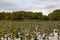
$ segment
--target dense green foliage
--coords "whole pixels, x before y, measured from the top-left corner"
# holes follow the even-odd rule
[[[43,17],[41,12],[34,12],[36,13],[31,12],[19,11],[15,12],[11,12],[13,13],[5,12],[0,12],[0,19],[4,19],[7,20],[5,19],[12,20],[16,20],[29,19],[38,19],[43,20]]]
[[[49,20],[56,20],[54,21],[60,20],[60,9],[56,9],[58,10],[55,10],[51,13],[47,16],[49,16]]]
[[[56,21],[60,20],[60,9],[57,9],[52,12],[53,13],[48,14],[48,16],[42,14],[42,12],[30,12],[22,11],[10,12],[0,12],[0,20],[18,20],[31,19],[36,19],[41,21],[45,20],[43,21],[52,20],[50,21],[55,20]]]

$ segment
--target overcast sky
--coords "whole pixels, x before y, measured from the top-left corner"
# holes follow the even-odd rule
[[[0,0],[0,11],[21,11],[19,10],[28,11],[40,11],[44,13],[46,15],[52,11],[56,9],[59,9],[60,7],[60,0]]]

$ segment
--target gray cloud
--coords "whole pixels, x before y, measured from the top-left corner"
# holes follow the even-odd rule
[[[60,8],[60,0],[0,0],[0,11],[4,10],[5,11],[16,11],[20,10],[31,11],[41,11],[45,14],[47,14],[47,13],[52,11],[52,10]]]

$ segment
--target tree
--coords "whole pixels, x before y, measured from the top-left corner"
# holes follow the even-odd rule
[[[56,20],[54,21],[60,20],[60,9],[57,9],[52,12],[53,13],[48,14],[49,18],[49,20]]]
[[[24,19],[24,17],[21,12],[13,12],[11,15],[11,19],[14,20],[19,20]]]
[[[48,21],[49,19],[49,17],[45,15],[43,15],[43,19],[44,21]]]
[[[34,16],[34,20],[35,19],[43,20],[43,17],[42,12],[35,12]]]
[[[5,12],[0,12],[0,19],[5,19],[5,14],[4,16]]]

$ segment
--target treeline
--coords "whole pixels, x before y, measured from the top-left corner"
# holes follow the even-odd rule
[[[48,14],[48,16],[42,14],[42,12],[30,12],[22,11],[10,12],[0,12],[0,20],[18,20],[31,19],[35,19],[43,21],[49,21],[47,20],[56,21],[60,20],[60,9],[57,9],[52,12],[53,13]]]
[[[33,19],[44,20],[48,20],[48,16],[43,15],[42,12],[31,12],[21,11],[17,11],[15,12],[0,12],[0,20],[20,20],[29,19]]]

